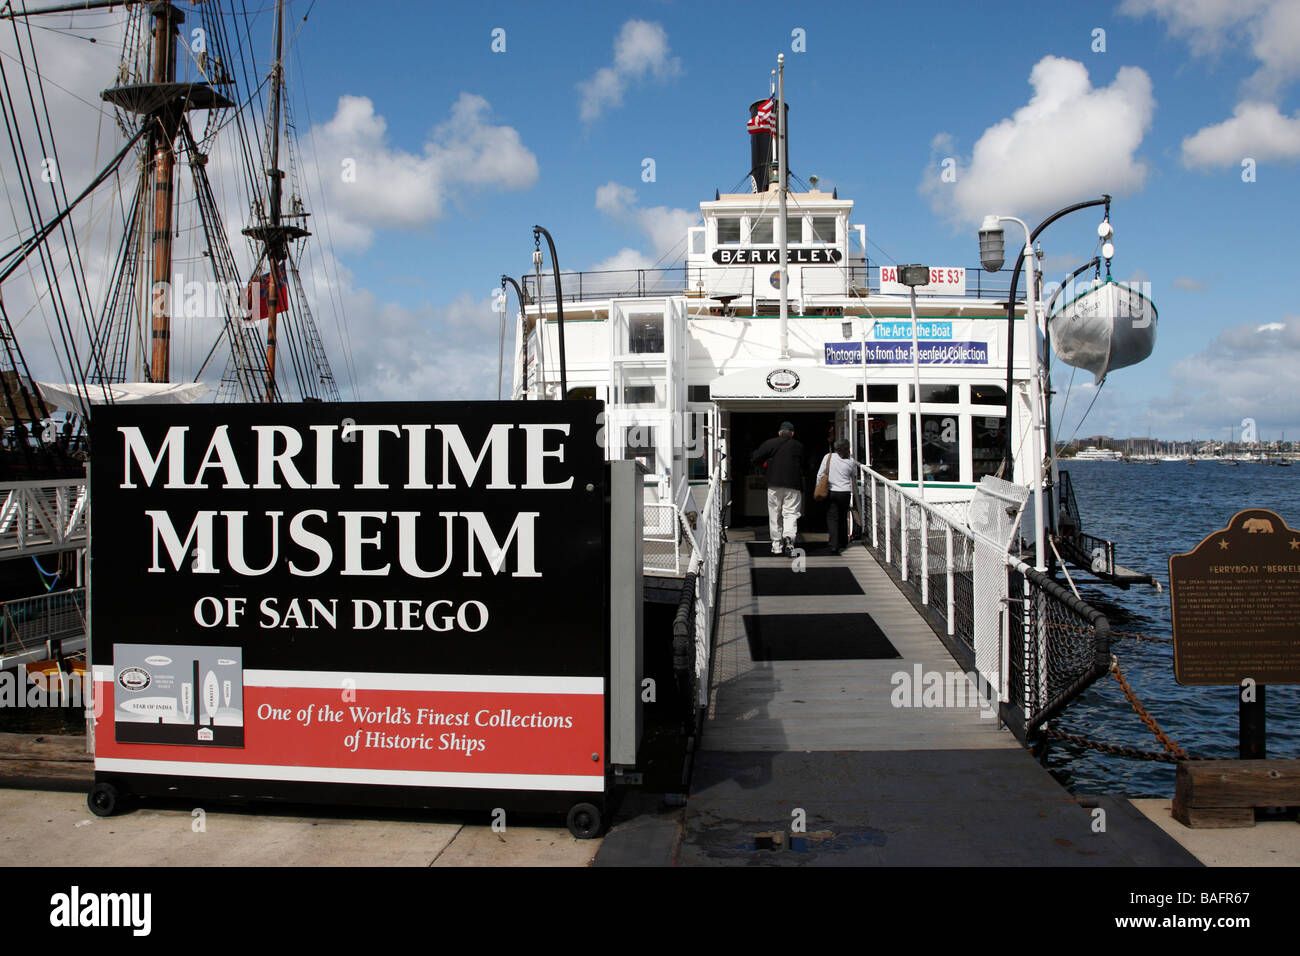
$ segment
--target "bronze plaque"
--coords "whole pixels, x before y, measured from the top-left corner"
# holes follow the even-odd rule
[[[1238,685],[1247,677],[1262,685],[1300,683],[1300,533],[1288,527],[1280,515],[1265,509],[1246,509],[1233,516],[1227,528],[1209,535],[1191,552],[1170,556],[1169,565],[1176,681],[1184,685]]]

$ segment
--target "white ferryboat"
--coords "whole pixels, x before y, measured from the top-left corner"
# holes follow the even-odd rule
[[[853,200],[815,188],[788,191],[784,205],[772,135],[752,132],[774,100],[751,104],[751,191],[720,193],[699,204],[701,223],[686,230],[684,263],[667,269],[560,273],[544,272],[539,251],[524,282],[514,355],[513,397],[526,400],[591,399],[604,402],[604,435],[610,459],[639,458],[646,467],[646,573],[682,574],[681,548],[667,548],[679,515],[704,512],[709,485],[717,485],[731,527],[766,523],[764,475],[750,468],[749,453],[788,420],[806,449],[808,474],[800,530],[822,531],[825,506],[812,497],[817,467],[835,439],[848,439],[854,459],[877,476],[962,522],[979,481],[991,475],[1030,489],[1043,482],[1042,526],[1053,529],[1073,505],[1056,469],[1034,436],[1032,346],[1023,300],[1008,309],[1012,270],[931,266],[929,283],[916,288],[914,330],[909,287],[901,283],[898,265],[872,263],[867,254],[867,226],[857,219]],[[789,273],[783,300],[780,269],[782,234]],[[1031,543],[1036,531],[1027,510],[1021,531]]]
[[[1073,456],[1075,460],[1086,461],[1118,461],[1123,459],[1123,453],[1115,450],[1099,448],[1095,446],[1090,446]],[[1167,458],[1162,460],[1180,460]]]

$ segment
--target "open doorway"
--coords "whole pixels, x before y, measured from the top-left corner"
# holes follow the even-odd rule
[[[831,448],[835,435],[837,412],[833,409],[809,411],[771,406],[758,411],[732,411],[730,415],[729,436],[731,488],[731,527],[767,526],[766,486],[762,468],[751,468],[750,456],[767,439],[776,437],[781,423],[788,420],[794,427],[795,438],[803,444],[805,453],[803,493],[804,497],[803,515],[799,523],[800,531],[824,532],[826,503],[813,500],[817,471],[823,457]]]

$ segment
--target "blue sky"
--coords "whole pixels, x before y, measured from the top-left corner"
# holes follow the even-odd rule
[[[1264,438],[1300,435],[1300,307],[1296,302],[1297,208],[1300,202],[1300,5],[1290,0],[1129,0],[1099,3],[814,4],[800,10],[781,3],[445,4],[295,0],[289,7],[297,35],[292,73],[299,128],[319,159],[333,247],[318,236],[343,270],[356,389],[362,398],[495,398],[496,320],[488,301],[501,273],[530,269],[531,225],[541,222],[555,235],[563,269],[585,269],[610,260],[655,262],[700,201],[739,184],[748,167],[746,105],[765,94],[777,53],[786,53],[793,171],[856,201],[853,221],[866,223],[874,260],[974,266],[978,213],[994,210],[1036,221],[1060,205],[1112,191],[1117,276],[1147,281],[1161,314],[1156,352],[1145,364],[1113,373],[1080,433],[1220,436],[1250,416]],[[1098,217],[1089,210],[1056,223],[1042,237],[1058,276],[1093,255]],[[957,183],[940,182],[938,162],[956,159]],[[338,163],[357,158],[356,182],[340,182]],[[1092,400],[1077,376],[1071,410]],[[642,181],[643,159],[655,160],[655,182]],[[491,49],[497,28],[504,30],[505,52]],[[998,124],[1013,145],[999,156]],[[1246,158],[1254,159],[1253,181],[1244,181]],[[791,49],[802,30],[805,50]]]

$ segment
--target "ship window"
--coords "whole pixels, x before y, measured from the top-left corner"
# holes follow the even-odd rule
[[[926,481],[955,482],[960,481],[960,435],[959,418],[954,415],[921,415],[922,437],[922,457]]]
[[[956,404],[959,400],[958,385],[921,385],[921,403],[929,403]],[[915,386],[909,386],[909,402],[915,402],[916,390]]]
[[[690,385],[688,388],[688,401],[692,403],[706,403],[711,401],[710,386],[706,385]]]
[[[883,476],[896,480],[899,474],[898,435],[897,416],[891,415],[884,417],[871,416],[870,421],[870,467]]]
[[[730,244],[739,244],[741,240],[740,232],[741,220],[737,217],[719,217],[717,221],[717,241],[719,245]]]
[[[1006,402],[1006,393],[1003,387],[981,384],[971,385],[971,400],[973,404],[1005,406]]]
[[[628,318],[629,322],[629,353],[662,353],[664,349],[664,322],[662,313],[631,313]]]
[[[869,385],[867,391],[868,401],[872,403],[896,403],[898,398],[897,386],[893,384],[887,385]]]
[[[654,385],[641,385],[639,386],[625,386],[623,390],[623,404],[630,405],[656,405],[656,389]]]
[[[763,218],[756,218],[751,221],[750,240],[751,244],[774,244],[773,218],[769,217]]]
[[[571,400],[595,400],[597,397],[597,391],[595,387],[576,387],[568,390],[567,398]]]
[[[836,242],[836,216],[812,216],[811,221],[811,233],[807,241],[811,242],[832,243]]]
[[[972,420],[973,480],[978,481],[983,476],[996,474],[1001,464],[1005,447],[1005,417],[975,415]],[[972,387],[972,393],[979,387]]]

